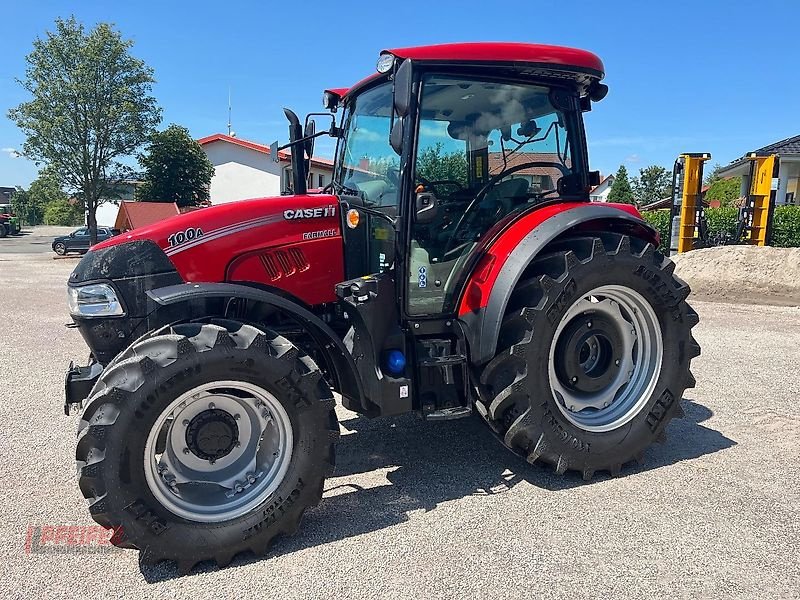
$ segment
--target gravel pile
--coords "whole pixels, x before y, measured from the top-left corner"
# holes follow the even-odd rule
[[[727,246],[696,250],[671,257],[676,264],[676,273],[690,285],[694,296],[704,299],[800,306],[800,248],[783,248],[743,246]]]

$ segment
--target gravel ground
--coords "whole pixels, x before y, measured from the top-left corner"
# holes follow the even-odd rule
[[[24,552],[29,525],[92,524],[76,486],[73,463],[76,417],[64,417],[61,410],[63,375],[67,361],[84,357],[86,350],[76,330],[66,329],[64,281],[75,262],[23,255],[0,258],[0,323],[4,323],[0,362],[5,368],[0,455],[6,458],[0,481],[0,551],[5,566],[0,588],[3,597],[132,597],[199,598],[240,597],[321,598],[351,596],[362,598],[447,598],[471,596],[508,598],[679,597],[800,598],[800,490],[798,398],[800,394],[800,308],[695,302],[702,320],[695,333],[704,350],[694,369],[699,385],[682,400],[687,417],[670,425],[668,442],[649,449],[645,467],[627,467],[621,478],[599,477],[586,484],[575,473],[559,478],[546,468],[529,466],[503,449],[472,419],[431,425],[412,417],[369,421],[340,409],[343,432],[336,476],[327,482],[324,503],[308,514],[297,536],[279,540],[265,558],[240,557],[226,570],[202,565],[190,576],[178,577],[173,566],[140,567],[136,552],[40,554]]]

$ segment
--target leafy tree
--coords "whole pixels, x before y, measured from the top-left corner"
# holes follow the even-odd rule
[[[640,169],[639,176],[632,179],[632,189],[637,202],[644,205],[652,203],[670,196],[671,192],[672,179],[671,174],[664,167],[657,165],[653,165]]]
[[[710,171],[706,171],[704,179],[704,186],[710,186],[717,180],[721,179],[720,172],[723,168],[721,164],[715,163],[713,167]]]
[[[22,224],[31,225],[37,225],[42,223],[43,216],[42,211],[38,211],[32,206],[28,192],[21,187],[17,186],[11,197],[11,205],[13,213],[20,218]]]
[[[22,151],[25,156],[52,166],[63,185],[82,200],[87,210],[92,244],[96,241],[96,209],[114,183],[125,178],[128,170],[118,160],[132,154],[148,137],[160,120],[160,111],[151,92],[154,81],[152,69],[129,53],[133,41],[126,40],[109,24],[101,23],[87,33],[83,25],[71,18],[56,20],[55,30],[34,41],[33,50],[26,58],[28,64],[25,77],[20,83],[32,98],[9,111],[9,118],[19,126],[27,137]]]
[[[38,225],[43,223],[45,212],[49,204],[56,202],[65,202],[68,198],[67,194],[61,189],[58,175],[51,167],[45,167],[39,173],[37,179],[33,181],[27,191],[19,186],[12,195],[11,202],[14,211],[26,225]],[[81,206],[75,207],[76,213],[81,214]]]
[[[629,180],[627,170],[624,165],[620,165],[609,193],[608,200],[612,202],[631,204],[635,204],[633,191]]]
[[[145,170],[144,183],[136,190],[136,198],[141,201],[174,202],[181,206],[196,206],[209,200],[209,188],[214,171],[214,167],[201,147],[191,136],[186,128],[173,124],[163,131],[154,133],[150,138],[146,153],[139,155],[139,162]]]
[[[741,188],[742,182],[741,177],[726,178],[728,179],[719,178],[713,181],[710,185],[705,196],[706,201],[716,200],[720,201],[721,206],[728,206],[741,197]]]
[[[468,179],[468,171],[466,155],[462,152],[443,153],[443,145],[440,141],[425,149],[419,156],[417,162],[417,173],[429,181],[439,181],[446,180],[457,181],[466,187]]]

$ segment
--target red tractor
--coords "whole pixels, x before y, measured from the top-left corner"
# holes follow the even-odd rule
[[[597,470],[615,474],[663,435],[687,387],[695,385],[689,362],[701,352],[691,333],[698,316],[686,303],[689,287],[673,275],[673,264],[657,251],[658,235],[631,206],[589,203],[589,191],[600,175],[589,170],[582,114],[606,95],[602,62],[590,52],[559,47],[510,43],[467,43],[382,51],[375,73],[349,89],[327,89],[323,100],[332,124],[325,133],[338,138],[333,183],[321,193],[307,194],[308,164],[318,132],[307,117],[305,130],[290,110],[290,143],[272,153],[291,147],[294,195],[235,202],[185,214],[99,243],[79,263],[68,282],[71,315],[91,351],[90,363],[67,371],[65,408],[84,407],[76,450],[80,489],[96,522],[115,531],[114,544],[141,550],[143,561],[175,560],[184,573],[204,559],[225,565],[240,551],[263,553],[274,536],[295,531],[305,510],[321,501],[324,479],[333,473],[339,427],[334,409],[334,392],[347,408],[368,418],[414,412],[431,421],[478,415],[505,447],[530,461],[548,463],[560,474],[572,469],[588,480]]]

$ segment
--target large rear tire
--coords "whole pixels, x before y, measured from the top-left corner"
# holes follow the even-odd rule
[[[241,551],[263,554],[275,535],[294,533],[306,509],[320,502],[325,478],[334,471],[334,445],[339,433],[332,393],[314,362],[281,336],[231,321],[212,323],[179,325],[161,334],[139,340],[106,368],[93,390],[79,426],[76,456],[80,488],[96,523],[116,531],[111,541],[120,547],[140,549],[145,564],[174,559],[183,574],[200,561],[213,560],[224,567]]]
[[[480,411],[505,445],[532,463],[539,460],[554,466],[557,474],[576,469],[588,480],[597,471],[605,470],[616,476],[626,462],[643,459],[644,450],[661,438],[670,419],[683,415],[679,404],[685,389],[696,384],[690,370],[690,360],[701,352],[690,331],[699,318],[686,302],[690,287],[673,275],[675,265],[642,240],[622,235],[604,233],[578,238],[568,238],[550,245],[527,269],[511,297],[499,337],[497,354],[485,367],[480,378],[484,401]]]

